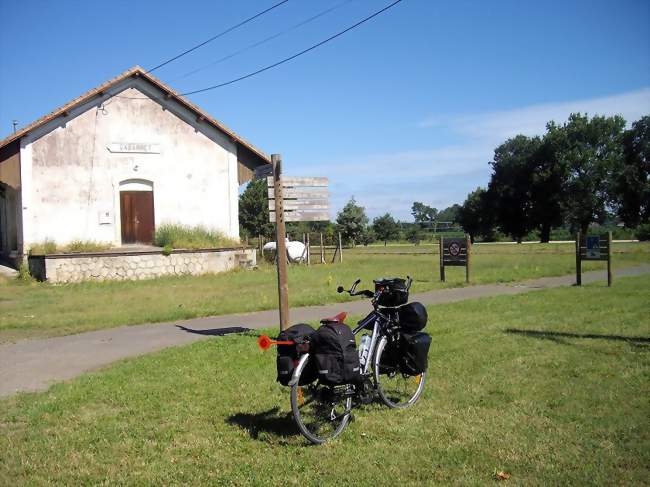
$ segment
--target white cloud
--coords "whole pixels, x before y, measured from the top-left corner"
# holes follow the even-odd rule
[[[546,123],[551,120],[561,123],[565,121],[570,113],[577,112],[587,113],[591,116],[596,115],[613,115],[620,114],[629,122],[636,120],[650,112],[650,87],[635,91],[601,98],[534,105],[517,109],[480,114],[460,115],[446,117],[439,115],[428,118],[420,122],[418,126],[422,128],[443,126],[468,137],[502,141],[517,134],[532,135],[542,134],[545,130]]]
[[[460,143],[423,150],[350,156],[320,165],[310,165],[304,169],[311,174],[330,174],[333,216],[352,195],[365,207],[370,217],[389,212],[403,220],[411,220],[410,208],[413,201],[421,201],[440,208],[456,203],[462,203],[468,192],[488,182],[490,171],[488,165],[495,147],[510,137],[519,134],[531,135],[543,135],[547,121],[565,122],[571,112],[580,112],[595,115],[622,115],[629,123],[650,113],[650,88],[600,98],[534,105],[498,112],[457,115],[435,115],[417,124],[427,135],[432,130],[442,130],[453,135]]]

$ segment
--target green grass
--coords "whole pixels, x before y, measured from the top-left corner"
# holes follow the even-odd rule
[[[131,324],[170,321],[205,316],[256,311],[277,308],[277,280],[274,265],[261,264],[259,269],[251,271],[238,271],[214,275],[159,278],[148,281],[88,283],[60,285],[42,283],[0,280],[0,343],[26,338],[62,335]],[[362,278],[365,285],[371,286],[371,280],[378,277],[411,275],[415,280],[412,292],[464,285],[464,268],[447,268],[447,283],[439,282],[438,256],[431,253],[404,253],[405,247],[396,247],[403,252],[369,256],[363,248],[345,252],[343,263],[310,266],[291,266],[289,272],[289,290],[291,307],[349,300],[336,292],[337,285],[349,285],[357,278]],[[571,245],[477,245],[473,262],[472,283],[514,282],[537,277],[571,274],[576,270]],[[614,268],[650,262],[650,244],[615,244]],[[584,263],[583,270],[604,269],[605,264],[601,262]],[[410,247],[420,252],[420,247]]]
[[[154,244],[160,247],[169,247],[179,249],[198,249],[215,248],[232,247],[240,245],[238,241],[232,239],[217,231],[208,229],[202,226],[191,226],[176,224],[162,224],[156,229],[154,237]]]
[[[31,245],[30,250],[30,255],[45,255],[61,253],[75,253],[98,252],[104,251],[112,248],[111,244],[103,242],[76,240],[64,245],[58,244],[52,240],[45,240],[45,241]]]
[[[429,373],[424,393],[417,406],[400,412],[374,405],[355,410],[355,419],[338,440],[321,447],[309,447],[289,419],[289,391],[275,383],[275,356],[255,349],[256,333],[220,337],[126,361],[106,370],[53,386],[45,393],[23,394],[0,401],[0,485],[49,484],[340,485],[485,485],[491,483],[495,470],[512,474],[509,482],[519,485],[647,485],[650,474],[650,337],[649,298],[650,276],[621,279],[610,290],[601,283],[580,288],[564,288],[429,307],[429,331],[433,336]]]

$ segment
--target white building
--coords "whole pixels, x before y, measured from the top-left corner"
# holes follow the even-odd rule
[[[50,239],[61,245],[75,240],[105,242],[120,245],[131,243],[151,243],[154,229],[163,222],[203,226],[220,231],[231,237],[238,238],[238,186],[249,180],[255,167],[270,163],[269,157],[145,71],[136,66],[13,134],[0,142],[0,258],[19,260],[33,244]]]

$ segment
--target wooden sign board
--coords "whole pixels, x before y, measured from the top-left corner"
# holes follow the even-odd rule
[[[329,211],[317,211],[297,210],[292,211],[285,211],[284,214],[285,218],[284,219],[285,222],[314,221],[329,221]],[[269,216],[270,222],[275,223],[276,219],[275,212],[270,212]]]
[[[328,177],[285,177],[281,181],[284,221],[288,222],[309,221],[328,221],[330,217],[329,212],[330,208],[328,186]],[[276,193],[278,189],[274,185],[274,178],[267,178],[269,204],[269,222],[276,222]]]
[[[611,231],[607,234],[597,235],[581,235],[579,232],[576,238],[576,285],[581,286],[581,275],[582,271],[581,266],[582,261],[607,261],[607,270],[608,286],[612,285],[611,258],[611,244],[612,240]]]
[[[609,253],[609,242],[608,235],[588,235],[580,238],[580,248],[581,260],[586,260],[607,261]]]
[[[443,255],[442,253],[443,264],[447,266],[465,266],[467,262],[468,248],[466,238],[442,238],[443,246]]]
[[[466,269],[466,280],[469,284],[471,245],[469,237],[461,238],[450,238],[440,237],[440,277],[441,281],[445,282],[445,266],[464,266]]]

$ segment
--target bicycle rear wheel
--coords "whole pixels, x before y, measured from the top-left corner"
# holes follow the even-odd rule
[[[380,365],[382,355],[386,349],[388,343],[387,338],[383,336],[377,347],[374,364],[374,374],[379,396],[383,403],[392,408],[406,408],[417,402],[422,393],[425,384],[426,372],[413,376],[407,375],[402,373],[398,365]]]
[[[339,435],[345,428],[349,422],[352,399],[348,386],[330,386],[322,385],[317,382],[307,385],[299,386],[299,380],[291,388],[291,406],[294,419],[301,433],[310,441],[315,444],[321,444]],[[307,363],[307,360],[302,360],[298,367],[297,373],[299,378]]]

